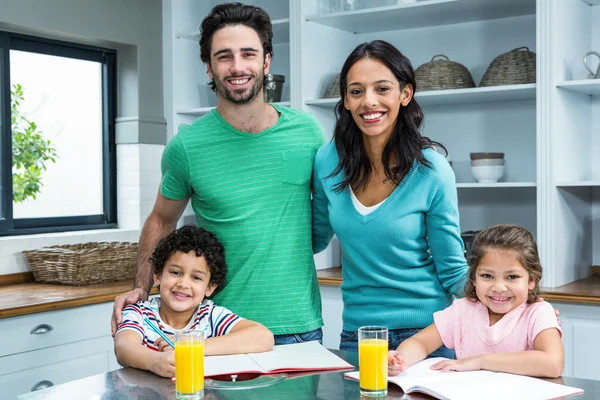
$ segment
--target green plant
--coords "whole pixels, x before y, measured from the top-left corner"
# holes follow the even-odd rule
[[[20,112],[20,106],[24,98],[23,87],[19,84],[13,84],[11,90],[11,120],[12,154],[12,168],[13,202],[17,203],[23,202],[29,198],[36,199],[36,194],[41,191],[42,183],[42,172],[46,170],[46,163],[50,161],[55,163],[58,156],[50,140],[46,140],[37,129],[37,125]]]

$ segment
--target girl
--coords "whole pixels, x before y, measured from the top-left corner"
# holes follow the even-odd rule
[[[483,230],[475,237],[469,264],[468,281],[465,288],[465,298],[457,300],[450,307],[434,314],[434,323],[402,344],[394,351],[389,351],[389,375],[396,375],[410,365],[425,358],[442,344],[456,351],[457,360],[444,360],[433,365],[432,369],[444,371],[466,371],[482,369],[524,375],[555,378],[561,375],[564,365],[564,351],[561,339],[562,333],[551,304],[537,301],[542,271],[535,239],[526,229],[513,225],[494,225]]]
[[[224,283],[227,271],[223,246],[212,233],[192,225],[186,225],[168,235],[159,242],[150,260],[154,270],[155,280],[159,282],[160,299],[155,298],[147,302],[142,302],[124,307],[122,319],[115,337],[115,354],[120,365],[149,370],[163,377],[173,377],[175,373],[174,351],[144,321],[145,317],[164,333],[170,337],[175,331],[197,329],[206,332],[205,355],[229,354],[268,351],[273,347],[274,338],[271,332],[261,324],[242,318],[225,308],[216,305],[205,297],[211,296],[217,288]]]
[[[343,250],[342,266],[343,282],[341,286],[344,308],[340,350],[357,352],[357,329],[364,325],[382,325],[389,328],[389,348],[396,348],[399,343],[433,322],[432,314],[450,305],[453,296],[463,293],[467,267],[460,235],[455,176],[448,162],[432,146],[444,148],[419,133],[424,114],[413,96],[417,86],[411,62],[397,49],[383,40],[360,44],[348,57],[341,70],[340,85],[341,100],[336,107],[337,118],[333,141],[320,149],[315,159],[313,182],[313,252],[324,251],[335,232]],[[435,355],[453,358],[453,353],[443,346]]]

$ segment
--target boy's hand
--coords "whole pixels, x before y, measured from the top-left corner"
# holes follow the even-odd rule
[[[168,378],[171,378],[175,376],[175,359],[173,350],[165,350],[167,351],[157,352],[156,354],[155,361],[151,367],[151,371],[160,376]]]
[[[397,375],[405,370],[406,367],[403,359],[396,351],[392,350],[388,352],[388,375],[391,376]]]
[[[154,344],[158,347],[158,351],[161,352],[165,351],[174,350],[173,349],[164,339],[160,338],[158,338],[155,342]],[[167,336],[174,344],[175,340],[175,339],[174,335],[167,335]]]

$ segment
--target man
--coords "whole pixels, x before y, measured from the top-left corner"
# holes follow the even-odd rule
[[[229,3],[216,6],[202,22],[200,44],[202,62],[206,64],[212,87],[218,98],[217,108],[188,126],[181,126],[178,133],[166,146],[162,160],[162,183],[153,209],[142,228],[135,289],[115,299],[112,328],[114,334],[124,305],[147,299],[153,281],[148,260],[158,240],[174,230],[190,198],[198,225],[216,234],[225,247],[229,271],[225,287],[213,299],[237,314],[261,322],[275,334],[275,344],[322,339],[321,302],[312,253],[310,183],[314,155],[324,141],[322,129],[317,120],[307,112],[265,104],[263,90],[264,75],[269,71],[272,54],[272,27],[268,14],[260,8],[239,3]]]

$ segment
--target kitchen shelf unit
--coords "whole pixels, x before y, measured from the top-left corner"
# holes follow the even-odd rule
[[[431,60],[433,55],[443,53],[451,59],[464,65],[471,71],[475,82],[479,83],[489,63],[498,55],[521,46],[527,46],[534,52],[536,47],[536,1],[456,0],[425,0],[408,4],[327,14],[316,14],[318,1],[303,1],[301,32],[301,74],[300,98],[303,109],[312,112],[322,123],[327,134],[331,134],[335,123],[333,109],[340,99],[322,99],[326,90],[337,75],[345,59],[358,44],[367,41],[382,39],[394,44],[410,59],[415,69],[420,65]],[[530,84],[416,92],[414,96],[425,112],[424,134],[446,146],[452,158],[458,189],[462,231],[480,229],[491,224],[505,222],[520,223],[537,235],[536,189],[537,185],[536,128],[536,82]],[[506,173],[501,182],[490,184],[477,184],[470,170],[469,151],[501,151],[506,153]],[[490,207],[485,204],[494,197],[505,199],[505,203],[494,202]],[[527,213],[515,212],[515,208],[527,209]],[[498,196],[506,190],[511,196]],[[319,64],[310,61],[319,58]]]

